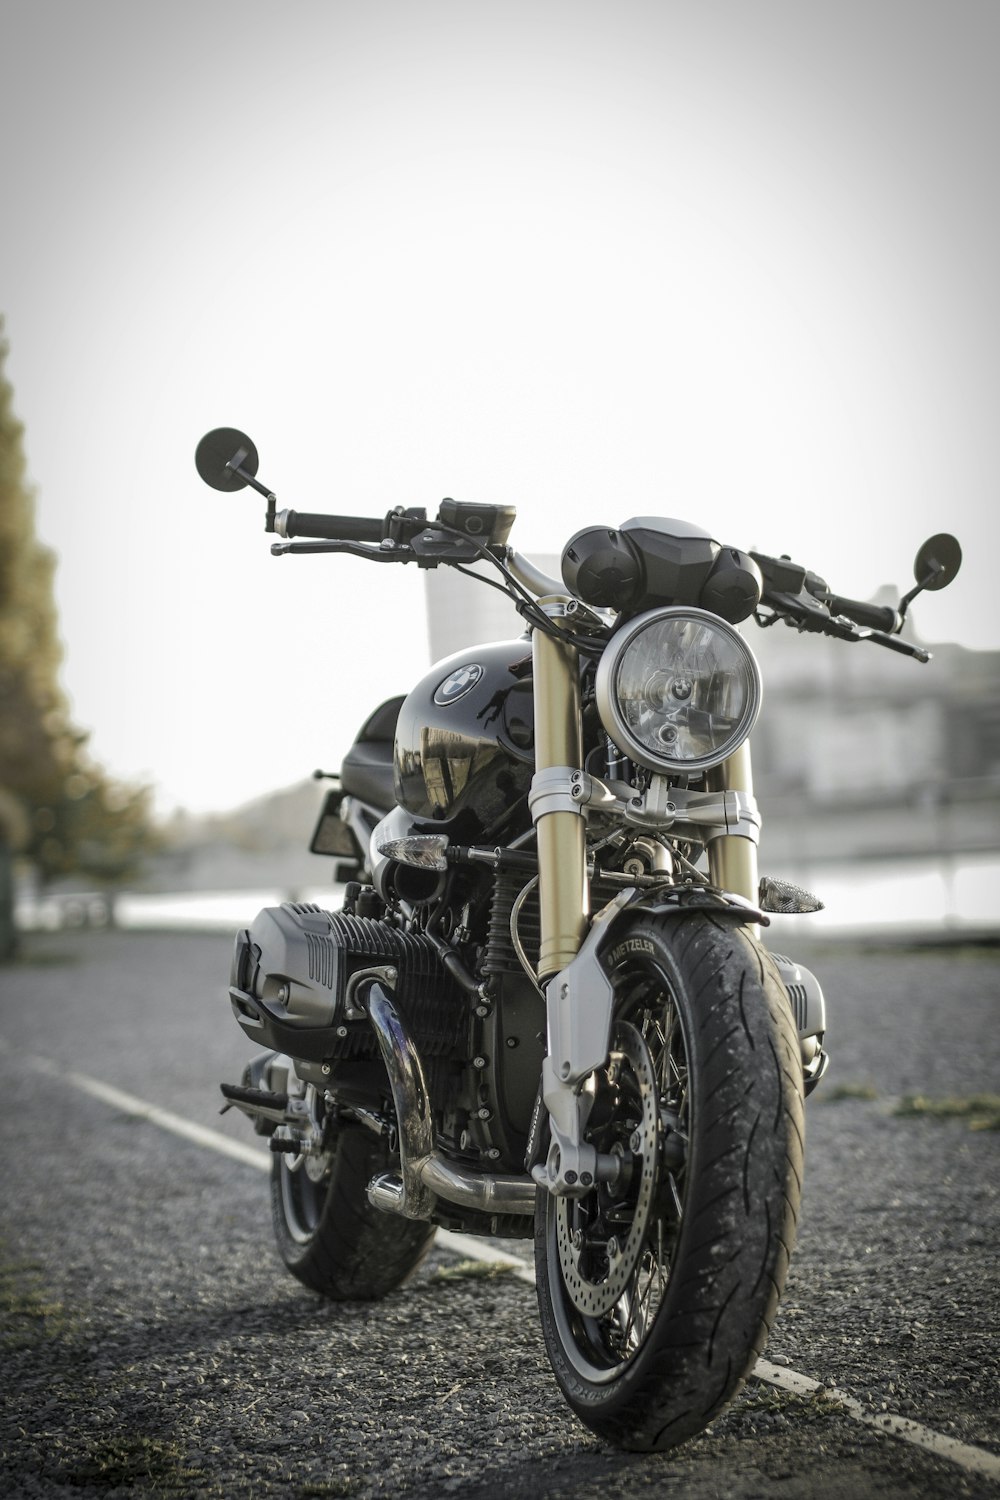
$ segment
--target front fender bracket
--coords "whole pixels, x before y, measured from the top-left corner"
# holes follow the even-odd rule
[[[547,1053],[542,1066],[542,1096],[550,1121],[550,1145],[546,1161],[531,1170],[536,1183],[559,1196],[581,1196],[590,1190],[596,1180],[612,1180],[621,1166],[617,1158],[605,1161],[583,1137],[593,1098],[586,1081],[608,1061],[615,988],[601,958],[622,915],[638,912],[680,916],[699,909],[722,913],[741,923],[767,925],[768,918],[743,898],[704,885],[643,891],[627,887],[593,917],[587,936],[573,960],[550,980],[546,988]]]

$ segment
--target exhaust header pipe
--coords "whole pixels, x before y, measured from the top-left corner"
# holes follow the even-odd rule
[[[531,1215],[534,1211],[536,1187],[528,1175],[484,1174],[455,1166],[435,1149],[430,1097],[420,1057],[394,1004],[394,1000],[380,980],[359,983],[354,996],[369,1016],[387,1072],[397,1117],[401,1172],[380,1174],[367,1186],[368,1200],[379,1209],[415,1219],[431,1219],[438,1197],[461,1207],[491,1214]]]

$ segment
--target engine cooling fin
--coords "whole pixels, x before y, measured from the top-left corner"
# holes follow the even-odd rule
[[[324,910],[306,903],[286,903],[261,910],[251,927],[237,934],[229,993],[237,1019],[249,1037],[278,1051],[310,1061],[377,1056],[377,1046],[368,1021],[352,1002],[352,982],[367,971],[392,971],[395,1000],[422,1052],[431,1058],[462,1055],[465,1042],[467,1009],[463,993],[446,972],[431,942],[421,934],[405,932],[379,920]]]

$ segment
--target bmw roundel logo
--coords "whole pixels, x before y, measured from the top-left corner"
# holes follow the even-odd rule
[[[458,701],[474,688],[484,675],[484,667],[477,663],[468,663],[450,673],[439,685],[433,694],[433,700],[436,705],[447,706]]]

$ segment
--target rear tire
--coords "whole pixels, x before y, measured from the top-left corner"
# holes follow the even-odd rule
[[[381,1298],[404,1284],[424,1260],[435,1234],[433,1225],[384,1213],[370,1204],[365,1191],[371,1178],[390,1168],[387,1148],[381,1140],[362,1126],[347,1126],[339,1130],[330,1152],[330,1170],[317,1182],[310,1177],[303,1159],[293,1170],[285,1153],[274,1157],[271,1172],[271,1199],[273,1223],[279,1252],[287,1268],[306,1286],[333,1300],[371,1300]]]
[[[734,1397],[765,1345],[788,1269],[801,1193],[804,1129],[800,1051],[787,994],[766,952],[731,919],[697,916],[636,916],[609,951],[615,997],[610,1066],[601,1072],[586,1134],[602,1152],[620,1151],[632,1165],[624,1186],[599,1188],[580,1199],[559,1199],[540,1188],[536,1208],[536,1269],[541,1322],[550,1362],[571,1407],[592,1430],[619,1447],[642,1451],[668,1449],[699,1432]]]

